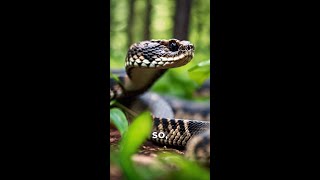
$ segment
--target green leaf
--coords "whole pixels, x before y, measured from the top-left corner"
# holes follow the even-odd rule
[[[112,100],[111,102],[110,100],[110,106],[114,105],[116,102],[116,100]]]
[[[210,58],[209,60],[203,61],[199,63],[195,66],[194,66],[188,70],[189,72],[193,71],[197,69],[206,69],[207,71],[208,67],[210,71]]]
[[[195,66],[189,69],[189,74],[190,78],[194,80],[199,85],[203,84],[210,76],[210,58],[209,60],[201,62]]]
[[[110,111],[110,121],[114,123],[118,130],[120,131],[121,135],[122,137],[126,131],[127,133],[128,127],[128,122],[124,113],[118,108],[112,108]]]
[[[119,76],[114,75],[111,71],[110,73],[110,77],[117,81],[117,82],[121,84],[121,82],[118,77]]]
[[[121,155],[124,156],[128,157],[134,154],[138,149],[143,142],[148,138],[151,133],[152,125],[151,113],[149,112],[143,112],[138,116],[134,119],[133,123],[129,126],[129,128],[127,132],[124,136],[120,144],[120,147]]]
[[[159,160],[169,165],[174,165],[180,170],[178,171],[173,171],[169,179],[190,179],[205,180],[209,180],[210,178],[210,174],[209,170],[199,165],[195,162],[188,160],[184,157],[180,155],[166,152],[167,153],[161,153],[158,157]]]
[[[144,112],[135,118],[133,122],[129,127],[128,131],[125,133],[123,138],[120,143],[120,164],[124,171],[124,173],[128,179],[140,179],[142,176],[138,174],[138,173],[135,168],[131,159],[131,156],[138,151],[138,149],[146,139],[150,136],[152,128],[152,121],[150,112]]]
[[[191,79],[189,78],[188,73],[189,72],[183,71],[179,71],[179,69],[172,69],[169,71],[162,77],[156,82],[152,88],[152,90],[161,94],[170,95],[181,98],[188,99],[192,98],[193,93],[196,88],[197,88],[197,84]]]

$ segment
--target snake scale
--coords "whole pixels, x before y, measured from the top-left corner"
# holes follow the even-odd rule
[[[186,147],[186,156],[190,158],[206,164],[210,164],[210,121],[184,119],[176,117],[178,109],[186,109],[185,112],[195,113],[199,104],[191,102],[185,102],[177,101],[170,97],[161,97],[160,95],[147,91],[154,83],[158,79],[170,68],[180,67],[190,62],[194,55],[195,46],[188,41],[173,39],[166,40],[154,40],[144,41],[131,45],[127,53],[125,61],[125,71],[114,71],[113,73],[117,76],[118,80],[110,77],[110,99],[124,103],[135,112],[141,112],[146,109],[150,110],[152,114],[153,124],[153,132],[162,133],[165,137],[154,136],[150,135],[150,140],[159,144],[177,147]],[[207,105],[205,114],[209,114],[209,108]]]

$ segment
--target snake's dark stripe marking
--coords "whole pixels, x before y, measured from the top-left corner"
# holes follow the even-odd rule
[[[158,127],[160,122],[160,119],[156,117],[154,119],[154,127]]]
[[[164,130],[167,129],[169,124],[168,123],[168,119],[162,118],[162,126]]]
[[[185,131],[184,122],[182,120],[178,120],[178,122],[180,129],[180,130],[178,131],[183,132]]]
[[[173,129],[175,130],[177,128],[176,121],[177,120],[171,119],[170,118],[170,123]]]

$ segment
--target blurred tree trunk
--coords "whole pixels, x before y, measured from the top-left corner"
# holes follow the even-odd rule
[[[134,17],[134,12],[135,4],[135,0],[129,0],[129,9],[127,21],[127,47],[129,47],[133,42],[133,37],[134,33],[133,33]]]
[[[150,33],[151,19],[152,3],[151,1],[153,0],[146,0],[146,7],[145,7],[146,9],[145,10],[146,14],[145,19],[144,34],[144,40],[149,40],[150,38]]]
[[[114,14],[115,10],[113,9],[115,9],[115,5],[114,1],[110,1],[110,32],[112,32],[114,27],[113,28],[114,22]],[[111,39],[111,36],[110,37]]]
[[[176,0],[175,14],[174,19],[174,25],[175,23],[174,30],[174,38],[180,39],[182,40],[186,40],[188,39],[189,31],[189,21],[190,17],[192,0]]]

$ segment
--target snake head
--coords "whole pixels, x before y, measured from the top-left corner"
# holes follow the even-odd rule
[[[194,49],[195,51],[194,45],[189,42],[189,41],[173,39],[166,40],[154,40],[144,41],[131,45],[128,51],[125,63],[127,69],[132,67],[149,68],[165,69],[183,66],[184,65],[191,61],[194,55]]]

